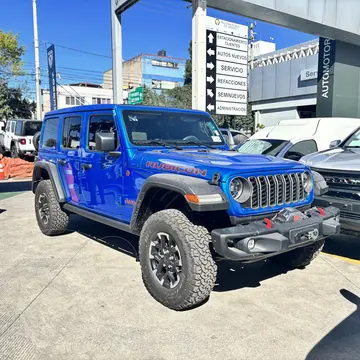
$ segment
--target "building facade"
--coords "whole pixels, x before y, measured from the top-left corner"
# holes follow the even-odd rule
[[[168,89],[171,89],[184,84],[184,79],[186,59],[170,57],[171,56],[166,56],[166,52],[163,50],[154,55],[150,54],[141,54],[129,60],[123,62],[123,89],[131,89],[140,86],[146,86],[153,89],[158,92]],[[112,89],[112,70],[110,69],[104,73],[104,88],[108,89]]]
[[[102,85],[87,83],[78,83],[74,84],[62,85],[57,85],[57,101],[59,109],[64,108],[81,105],[98,104],[104,104],[113,102],[113,96],[112,89],[106,89],[102,87]],[[50,111],[50,95],[49,90],[43,90],[43,112],[47,112]]]
[[[316,117],[317,85],[317,78],[319,43],[317,39],[291,47],[279,50],[259,57],[254,63],[254,68],[250,70],[249,83],[249,100],[255,113],[255,120],[257,124],[261,124],[265,126],[270,126],[283,119],[293,119],[311,117]]]

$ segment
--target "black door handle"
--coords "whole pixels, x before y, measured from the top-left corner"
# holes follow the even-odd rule
[[[62,159],[58,159],[57,162],[61,165],[63,166],[66,165],[67,161]]]
[[[83,163],[82,165],[81,163],[81,167],[85,170],[88,170],[92,168],[92,164]]]

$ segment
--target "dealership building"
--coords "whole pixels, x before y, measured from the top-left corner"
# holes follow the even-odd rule
[[[254,68],[250,70],[249,83],[249,100],[255,115],[256,124],[262,124],[265,126],[270,126],[283,119],[291,119],[315,117],[316,113],[317,91],[317,79],[319,44],[319,39],[311,41],[287,48],[275,51],[258,57],[254,63]]]

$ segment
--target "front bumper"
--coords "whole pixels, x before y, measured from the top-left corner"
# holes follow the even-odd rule
[[[328,207],[319,212],[315,207],[304,212],[305,218],[297,221],[287,222],[268,221],[256,221],[252,222],[247,225],[239,225],[232,227],[220,229],[216,229],[211,232],[213,246],[217,254],[227,259],[248,262],[258,261],[264,259],[301,247],[308,245],[328,236],[340,233],[340,225],[337,220],[340,210],[334,207]]]
[[[354,234],[356,235],[360,233],[360,202],[358,202],[351,200],[328,196],[322,196],[320,197],[316,197],[314,201],[314,205],[323,207],[332,206],[340,209],[340,217],[341,231],[345,233]]]

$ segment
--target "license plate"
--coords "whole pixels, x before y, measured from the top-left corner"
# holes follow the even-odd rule
[[[319,236],[319,230],[318,225],[310,225],[305,227],[293,229],[289,231],[289,236],[291,241],[297,243],[311,240],[316,241]]]

